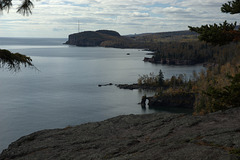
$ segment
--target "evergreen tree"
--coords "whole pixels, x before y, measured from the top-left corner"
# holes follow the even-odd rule
[[[240,39],[240,29],[236,30],[235,31],[236,25],[238,23],[227,23],[227,21],[226,21],[221,24],[217,25],[218,24],[210,25],[203,25],[200,27],[193,27],[189,26],[190,31],[194,31],[200,34],[199,38],[200,40],[208,42],[214,45],[223,45],[229,43],[233,41],[239,41]],[[222,5],[221,10],[223,13],[227,13],[234,14],[240,13],[240,0],[236,0],[232,1],[229,1],[229,2]]]
[[[229,1],[229,2],[222,5],[221,10],[222,12],[226,13],[235,14],[240,13],[240,0],[237,0],[233,1]]]
[[[16,71],[20,70],[20,66],[23,65],[26,67],[29,66],[31,66],[35,68],[33,64],[32,63],[31,64],[32,60],[31,58],[21,54],[17,53],[12,53],[9,51],[0,49],[0,68],[2,68],[6,67],[10,70]],[[23,15],[27,15],[32,14],[33,3],[29,0],[23,0],[21,5],[18,7],[17,12]],[[6,9],[8,12],[12,5],[12,0],[0,0],[0,12]]]
[[[160,69],[158,77],[158,82],[160,86],[163,86],[164,84],[164,76],[162,70]]]
[[[231,80],[231,84],[222,88],[216,88],[212,86],[208,88],[206,92],[204,92],[208,97],[211,103],[211,107],[212,111],[214,111],[231,108],[232,107],[239,107],[240,105],[240,98],[239,100],[240,92],[240,73],[239,73],[234,76],[229,76],[229,77]]]
[[[33,64],[32,65],[32,60],[31,58],[21,54],[17,53],[11,53],[10,51],[6,50],[4,50],[0,49],[0,68],[5,68],[5,67],[9,70],[15,71],[15,72],[20,70],[20,66],[23,65],[26,67],[31,67],[35,68]]]
[[[17,8],[17,12],[21,14],[26,15],[32,14],[32,9],[34,6],[31,0],[22,0],[22,1],[21,5]],[[12,0],[0,0],[0,11],[5,10],[9,11],[9,10],[12,6]]]
[[[234,107],[240,107],[240,98],[239,100],[240,92],[240,75],[239,70],[231,76],[227,76],[230,80],[230,84],[228,84],[221,86],[217,86],[222,83],[216,83],[220,82],[220,78],[222,79],[221,73],[220,66],[216,66],[217,72],[210,71],[210,68],[207,73],[207,77],[202,81],[204,82],[199,84],[208,84],[204,86],[207,87],[204,91],[196,96],[198,101],[195,105],[195,111],[202,113],[214,112],[218,110],[222,110]],[[240,29],[236,30],[236,22],[230,24],[226,21],[221,24],[217,25],[218,24],[210,25],[204,25],[200,27],[189,27],[191,31],[195,31],[200,34],[199,39],[210,43],[216,45],[223,45],[229,43],[233,41],[240,41]],[[229,2],[222,5],[221,11],[225,13],[235,14],[240,13],[240,0],[229,1]],[[219,74],[218,79],[214,78],[215,74]],[[234,68],[236,68],[240,64],[236,62]],[[236,61],[238,56],[239,52],[235,55]],[[237,51],[239,49],[234,49]],[[234,61],[229,61],[232,62]]]

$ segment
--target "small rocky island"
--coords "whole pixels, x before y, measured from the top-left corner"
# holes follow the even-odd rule
[[[128,159],[135,160],[145,159],[154,160],[187,160],[191,159],[196,160],[200,159],[209,160],[217,159],[220,160],[240,160],[240,108],[234,108],[229,110],[217,112],[203,116],[195,116],[183,114],[159,113],[140,115],[128,115],[115,117],[101,122],[89,123],[77,126],[60,129],[44,130],[25,136],[14,142],[5,150],[0,155],[0,160],[20,160],[33,159],[37,160],[68,159],[101,160],[103,159],[116,160],[124,160]]]

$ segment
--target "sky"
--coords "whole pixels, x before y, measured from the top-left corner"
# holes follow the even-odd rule
[[[199,26],[207,24],[220,23],[224,22],[226,19],[229,22],[234,22],[238,20],[240,16],[239,14],[233,15],[222,13],[220,10],[222,4],[227,2],[227,0],[38,0],[33,0],[34,6],[32,11],[33,15],[25,16],[16,13],[17,8],[21,2],[21,0],[12,0],[13,5],[8,14],[7,10],[0,14],[0,37],[36,37],[59,38],[67,38],[69,34],[85,31],[93,31],[103,29],[114,30],[118,32],[122,35],[145,33],[149,33],[173,31],[187,30],[189,26]]]

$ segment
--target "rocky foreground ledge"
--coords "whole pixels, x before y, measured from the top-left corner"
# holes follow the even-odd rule
[[[89,123],[73,127],[69,127],[62,129],[45,130],[37,132],[21,138],[9,146],[9,148],[3,151],[0,156],[1,160],[17,159],[22,160],[30,159],[28,160],[69,159],[92,160],[110,159],[119,160],[171,160],[209,160],[240,160],[240,108],[235,108],[230,110],[215,113],[204,116],[194,116],[182,114],[158,113],[147,115],[134,115],[120,116],[106,120],[101,122]]]

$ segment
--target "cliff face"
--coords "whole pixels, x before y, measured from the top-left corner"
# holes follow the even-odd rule
[[[135,160],[143,159],[160,160],[174,160],[179,159],[183,160],[196,159],[214,160],[212,159],[233,160],[240,159],[240,107],[222,112],[218,112],[204,116],[194,116],[181,114],[159,113],[147,115],[134,115],[120,116],[100,122],[83,124],[83,125],[61,129],[45,130],[37,132],[21,138],[9,146],[9,148],[3,151],[0,156],[0,160],[15,159],[21,160],[32,159],[81,159],[88,160],[92,159],[96,160],[105,159],[124,160],[128,159]]]
[[[102,42],[112,40],[117,39],[121,36],[120,35],[118,32],[107,30],[101,30],[97,31],[87,31],[73,34],[69,35],[68,41],[65,43],[67,44],[81,46],[100,46]]]

